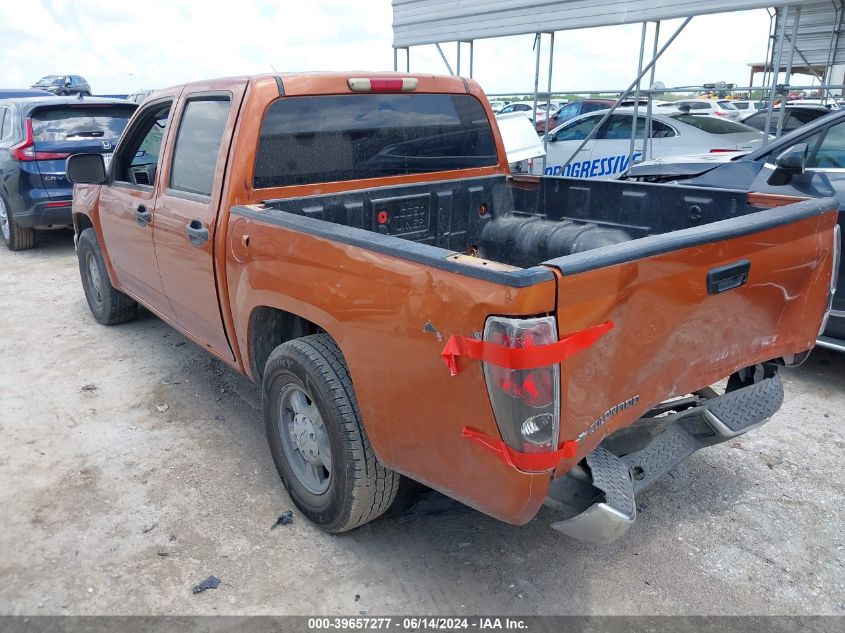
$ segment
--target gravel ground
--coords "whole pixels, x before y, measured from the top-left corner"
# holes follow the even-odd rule
[[[0,292],[2,383],[0,398],[0,614],[423,614],[845,614],[845,468],[845,356],[818,350],[804,367],[784,373],[787,403],[769,424],[746,436],[696,454],[639,498],[640,518],[625,537],[600,548],[570,540],[547,527],[553,515],[545,510],[526,527],[508,526],[429,491],[417,491],[387,517],[344,536],[327,535],[308,523],[294,508],[279,481],[263,437],[255,388],[147,312],[131,324],[106,329],[93,321],[84,299],[69,233],[42,234],[35,250],[14,254],[0,247]],[[223,581],[218,588],[194,595],[190,588],[213,573]],[[293,508],[294,523],[270,530],[278,515]]]

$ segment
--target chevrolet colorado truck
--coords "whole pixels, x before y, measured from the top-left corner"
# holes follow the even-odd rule
[[[268,444],[283,484],[302,513],[331,533],[352,529],[383,514],[394,500],[401,476],[412,478],[500,520],[524,525],[546,504],[557,512],[552,528],[597,544],[621,536],[635,520],[637,494],[693,452],[741,434],[765,422],[782,404],[781,366],[797,363],[814,344],[834,287],[837,203],[828,197],[762,210],[743,191],[511,175],[494,115],[479,86],[470,79],[421,75],[328,73],[271,75],[206,81],[162,90],[144,102],[128,124],[107,169],[99,153],[70,156],[67,173],[74,183],[73,214],[82,285],[95,320],[108,326],[128,321],[144,306],[238,372],[261,384]]]

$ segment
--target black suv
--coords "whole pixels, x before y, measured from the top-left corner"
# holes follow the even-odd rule
[[[82,94],[86,96],[91,96],[91,87],[83,77],[74,75],[47,75],[31,86],[32,88],[41,89],[57,95],[65,95]]]

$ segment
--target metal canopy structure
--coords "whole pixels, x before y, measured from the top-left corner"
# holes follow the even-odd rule
[[[845,64],[845,37],[840,42],[839,33],[842,26],[843,12],[843,0],[816,0],[808,3],[790,3],[792,10],[785,18],[785,30],[788,35],[794,32],[797,23],[797,33],[795,39],[796,50],[801,52],[801,60],[804,65],[823,65],[827,67]],[[783,16],[781,11],[779,18]]]
[[[777,0],[663,0],[612,0],[603,2],[592,0],[460,0],[393,0],[393,16],[394,48],[543,32],[550,32],[656,21],[702,15],[773,7],[797,3]]]
[[[450,74],[456,74],[441,47],[442,43],[455,42],[457,46],[457,74],[461,74],[461,53],[464,45],[469,45],[469,77],[473,72],[473,42],[477,39],[533,34],[536,57],[534,83],[534,112],[541,96],[546,100],[546,130],[552,91],[554,40],[556,31],[641,23],[642,31],[637,78],[620,95],[615,104],[582,143],[582,148],[628,95],[635,95],[629,163],[634,153],[640,94],[648,98],[645,115],[646,129],[651,129],[652,95],[670,91],[654,85],[654,71],[657,61],[694,16],[764,8],[772,10],[766,60],[762,65],[763,85],[768,103],[766,129],[777,115],[777,137],[782,131],[786,109],[774,110],[775,102],[789,91],[791,74],[806,71],[819,81],[819,86],[803,86],[799,88],[821,88],[830,100],[837,101],[832,90],[845,88],[845,39],[839,36],[845,19],[845,0],[460,0],[393,0],[394,70],[398,70],[400,49],[404,51],[406,71],[410,71],[410,47],[420,45],[435,45]],[[548,86],[543,94],[539,90],[541,52],[544,34],[549,38]],[[661,20],[686,18],[663,45],[659,46]],[[649,22],[653,24],[652,60],[645,64],[646,41]],[[642,157],[648,158],[647,133]],[[649,78],[645,88],[641,85],[647,74]],[[734,90],[752,90],[751,86]]]

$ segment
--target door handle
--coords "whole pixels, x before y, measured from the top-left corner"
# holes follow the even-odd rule
[[[751,264],[749,260],[740,260],[740,261],[720,267],[711,269],[707,274],[707,286],[708,294],[712,295],[721,293],[744,285],[747,281]]]
[[[185,229],[186,236],[188,237],[192,245],[196,247],[201,247],[209,238],[209,234],[208,229],[203,226],[201,220],[197,219],[193,219],[190,223],[186,224]]]
[[[135,211],[135,216],[137,221],[140,226],[145,226],[151,223],[152,219],[152,215],[150,211],[143,205],[139,205]]]

